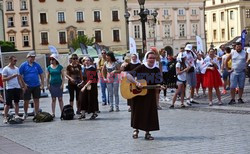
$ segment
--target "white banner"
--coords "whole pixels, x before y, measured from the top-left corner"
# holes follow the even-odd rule
[[[197,52],[202,51],[204,53],[203,45],[201,37],[197,36],[196,35],[197,47]]]
[[[131,36],[129,39],[129,46],[130,54],[136,54],[137,53],[136,49],[136,45],[135,41]]]
[[[55,47],[51,45],[48,46],[48,47],[52,55],[53,54],[57,54],[58,56],[58,52],[56,48],[57,47]]]

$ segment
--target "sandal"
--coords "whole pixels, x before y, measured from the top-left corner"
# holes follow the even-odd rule
[[[181,108],[185,108],[186,106],[183,104],[181,104]]]
[[[174,107],[174,105],[172,105],[168,108],[173,109]]]
[[[150,133],[146,133],[145,136],[145,140],[154,140],[154,136],[153,138]]]
[[[97,118],[95,117],[99,116],[97,114],[93,114],[90,118],[90,120],[93,120]]]
[[[133,131],[133,136],[132,134],[133,139],[137,139],[138,138],[139,130],[137,130],[137,129]]]

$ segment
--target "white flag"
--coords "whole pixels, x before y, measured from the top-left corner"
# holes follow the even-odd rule
[[[200,52],[200,51],[204,53],[202,40],[201,37],[197,36],[196,35],[197,47],[197,51]]]
[[[129,46],[130,54],[136,54],[137,53],[136,49],[136,45],[135,41],[131,36],[129,39]]]
[[[51,45],[48,46],[48,47],[52,55],[53,54],[57,54],[58,56],[58,52],[56,48],[57,47],[55,47]]]

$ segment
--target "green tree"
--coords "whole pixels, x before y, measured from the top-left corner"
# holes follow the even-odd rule
[[[12,42],[6,41],[0,41],[1,51],[4,52],[10,52],[17,51],[15,48],[15,46]]]
[[[94,37],[90,38],[88,36],[84,35],[81,35],[77,37],[78,38],[73,39],[70,45],[75,50],[79,48],[80,48],[80,43],[82,43],[86,45],[87,46],[92,46],[94,43]]]

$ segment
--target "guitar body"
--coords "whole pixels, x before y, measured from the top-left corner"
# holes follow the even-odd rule
[[[147,89],[138,89],[136,86],[136,84],[132,83],[128,80],[126,79],[128,78],[124,77],[121,82],[120,90],[122,97],[126,99],[130,99],[137,96],[143,96],[147,94]],[[142,84],[142,86],[147,86],[147,84],[146,80],[142,79],[143,80],[136,80]]]

